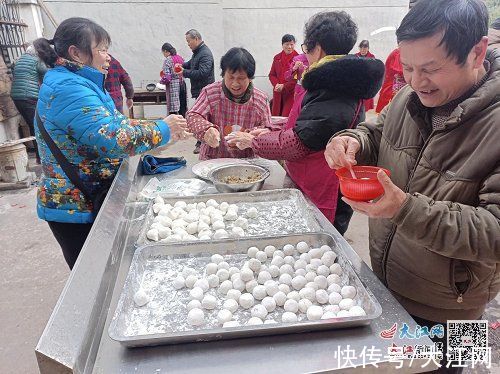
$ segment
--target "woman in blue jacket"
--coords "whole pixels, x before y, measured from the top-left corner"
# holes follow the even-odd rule
[[[170,115],[163,120],[135,120],[129,119],[116,110],[113,100],[103,87],[110,59],[107,49],[110,43],[110,35],[100,26],[86,18],[69,18],[59,25],[52,40],[41,38],[34,42],[38,55],[51,68],[45,76],[39,92],[36,123],[36,134],[43,169],[43,173],[37,195],[38,201],[37,209],[39,218],[46,220],[55,237],[61,246],[67,263],[72,268],[91,228],[97,208],[93,206],[93,199],[76,187],[65,173],[52,153],[40,131],[42,125],[52,140],[76,171],[86,191],[94,196],[104,193],[113,179],[124,157],[140,153],[167,144],[170,138],[176,139],[182,136],[187,122],[179,115]]]

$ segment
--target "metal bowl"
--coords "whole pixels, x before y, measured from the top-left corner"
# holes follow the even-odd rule
[[[235,164],[233,165],[226,165],[213,169],[209,174],[209,178],[219,192],[226,193],[256,191],[261,190],[266,179],[270,174],[269,170],[263,167],[255,165],[243,165]],[[231,176],[246,178],[251,176],[256,173],[260,173],[260,177],[257,181],[249,183],[230,184],[223,182],[224,178]]]
[[[154,83],[150,83],[146,85],[146,90],[150,92],[154,91],[156,88],[156,84]]]

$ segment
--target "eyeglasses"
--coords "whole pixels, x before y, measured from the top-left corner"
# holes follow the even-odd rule
[[[109,55],[108,49],[107,48],[103,49],[98,49],[96,46],[95,50],[96,49],[98,53],[102,56],[106,56]]]
[[[307,54],[308,52],[307,46],[304,42],[302,45],[301,43],[301,49],[303,53]]]

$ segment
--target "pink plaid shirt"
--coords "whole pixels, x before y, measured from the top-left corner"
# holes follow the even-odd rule
[[[200,159],[203,160],[217,158],[245,158],[254,157],[254,153],[252,149],[241,150],[229,147],[224,138],[224,133],[232,132],[229,126],[236,125],[241,126],[241,131],[250,130],[259,127],[271,127],[271,117],[269,104],[267,96],[264,92],[254,87],[252,97],[245,103],[239,104],[229,100],[224,94],[222,87],[222,82],[216,82],[203,88],[195,104],[189,111],[186,116],[188,129],[192,132],[197,139],[203,141],[204,134],[211,127],[215,127],[221,133],[221,139],[219,147],[213,149],[203,142],[200,151]]]

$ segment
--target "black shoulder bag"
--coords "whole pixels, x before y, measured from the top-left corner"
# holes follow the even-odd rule
[[[92,194],[85,185],[79,175],[78,168],[71,164],[53,140],[46,130],[43,121],[36,110],[36,116],[38,128],[43,138],[57,162],[71,182],[81,191],[87,201],[92,201],[92,212],[95,217],[99,211],[109,190],[110,187],[113,180],[106,180],[101,182],[102,186],[97,193]]]

